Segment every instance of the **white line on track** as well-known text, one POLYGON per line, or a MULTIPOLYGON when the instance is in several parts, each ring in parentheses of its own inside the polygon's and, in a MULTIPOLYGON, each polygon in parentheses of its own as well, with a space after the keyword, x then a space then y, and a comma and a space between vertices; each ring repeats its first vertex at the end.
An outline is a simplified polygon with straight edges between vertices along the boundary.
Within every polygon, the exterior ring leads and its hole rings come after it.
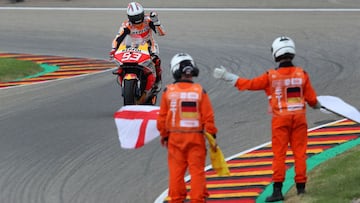
MULTIPOLYGON (((194 11, 207 12, 212 11, 233 12, 289 12, 360 12, 360 8, 356 8, 352 9, 348 8, 148 8, 148 10, 169 11, 179 11, 183 12, 186 11, 194 11)), ((86 8, 64 7, 0 7, 0 10, 47 10, 70 11, 125 11, 125 8, 86 8)))
MULTIPOLYGON (((182 12, 187 11, 212 12, 210 11, 233 12, 360 12, 360 8, 356 9, 340 8, 280 8, 276 9, 268 8, 149 8, 146 10, 169 11, 180 11, 182 12)), ((0 7, 0 10, 41 10, 64 11, 125 11, 127 8, 86 8, 64 7, 0 7)), ((226 158, 227 161, 246 153, 260 148, 270 144, 270 142, 268 142, 255 147, 226 158)), ((158 196, 154 203, 161 203, 165 199, 167 195, 168 189, 164 191, 158 196)), ((331 123, 316 127, 312 129, 309 129, 309 131, 319 128, 326 125, 330 125, 331 123)), ((211 168, 211 165, 206 166, 206 170, 211 168)), ((191 178, 188 176, 184 178, 187 181, 191 178)), ((335 121, 334 123, 342 121, 335 121)))

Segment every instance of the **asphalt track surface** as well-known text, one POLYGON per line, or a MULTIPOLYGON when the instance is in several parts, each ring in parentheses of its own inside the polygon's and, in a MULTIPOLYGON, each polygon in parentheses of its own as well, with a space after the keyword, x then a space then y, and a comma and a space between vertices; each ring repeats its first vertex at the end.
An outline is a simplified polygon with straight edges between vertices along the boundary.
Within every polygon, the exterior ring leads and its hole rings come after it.
MULTIPOLYGON (((138 150, 124 150, 119 147, 116 129, 112 115, 122 104, 119 89, 112 74, 108 71, 102 73, 47 83, 0 90, 0 191, 0 202, 13 203, 88 203, 111 202, 132 203, 153 202, 167 187, 167 175, 166 150, 155 141, 138 150)), ((215 66, 223 65, 239 75, 253 77, 275 66, 270 53, 270 45, 274 38, 280 35, 288 35, 294 39, 297 47, 296 64, 304 67, 311 76, 314 86, 319 95, 336 95, 359 109, 360 103, 358 88, 360 53, 360 16, 358 10, 324 11, 315 10, 217 11, 169 11, 159 10, 159 17, 167 31, 167 36, 158 39, 164 70, 164 83, 173 82, 167 65, 175 52, 189 52, 195 59, 200 69, 200 76, 196 81, 204 85, 212 100, 219 130, 218 141, 225 155, 229 156, 270 141, 270 118, 267 114, 267 101, 263 92, 240 92, 221 81, 214 81, 211 74, 215 66)), ((125 11, 85 10, 5 10, 0 11, 0 52, 13 52, 102 59, 106 59, 112 39, 125 15, 125 11)), ((222 1, 218 3, 211 1, 194 7, 279 8, 360 8, 357 1, 288 1, 267 1, 222 1)), ((48 7, 53 6, 78 7, 126 7, 125 1, 98 1, 93 0, 34 2, 30 1, 15 5, 2 1, 0 6, 31 6, 48 7)), ((340 119, 336 116, 308 109, 309 128, 340 119)), ((151 8, 164 7, 166 3, 146 1, 146 6, 151 8)), ((178 5, 171 0, 168 7, 192 7, 185 1, 178 5)))

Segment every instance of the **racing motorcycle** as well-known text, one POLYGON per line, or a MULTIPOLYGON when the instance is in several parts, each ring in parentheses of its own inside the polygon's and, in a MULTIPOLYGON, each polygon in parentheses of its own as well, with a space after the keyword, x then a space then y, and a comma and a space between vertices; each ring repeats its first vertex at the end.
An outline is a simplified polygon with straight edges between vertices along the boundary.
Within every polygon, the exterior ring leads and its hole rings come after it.
POLYGON ((155 63, 152 61, 149 44, 141 38, 132 38, 127 36, 123 41, 116 52, 113 61, 117 64, 118 68, 117 70, 113 71, 113 74, 117 75, 117 83, 121 86, 122 90, 122 94, 123 100, 124 105, 139 105, 143 104, 150 105, 155 105, 157 97, 154 88, 146 92, 145 87, 147 83, 148 77, 149 74, 153 74, 155 63))

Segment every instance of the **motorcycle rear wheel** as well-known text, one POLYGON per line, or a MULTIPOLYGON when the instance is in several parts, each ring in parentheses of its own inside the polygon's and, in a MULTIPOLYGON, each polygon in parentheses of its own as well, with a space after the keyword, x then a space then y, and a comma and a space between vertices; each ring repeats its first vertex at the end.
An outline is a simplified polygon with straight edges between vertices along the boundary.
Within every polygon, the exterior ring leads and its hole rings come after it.
POLYGON ((124 89, 123 87, 124 92, 123 93, 124 105, 134 105, 136 101, 136 97, 137 81, 135 80, 124 80, 124 89))

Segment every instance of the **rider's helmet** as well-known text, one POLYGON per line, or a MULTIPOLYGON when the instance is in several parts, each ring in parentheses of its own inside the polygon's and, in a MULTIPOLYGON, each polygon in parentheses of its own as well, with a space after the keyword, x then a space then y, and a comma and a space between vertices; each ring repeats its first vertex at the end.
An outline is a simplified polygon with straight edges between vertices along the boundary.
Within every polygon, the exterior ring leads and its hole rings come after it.
POLYGON ((139 24, 143 22, 144 20, 144 9, 141 4, 140 4, 136 2, 130 2, 128 5, 127 9, 127 13, 129 21, 134 24, 139 24))
POLYGON ((271 50, 273 58, 274 58, 275 62, 279 62, 280 60, 284 58, 288 58, 293 59, 296 53, 295 50, 295 45, 294 41, 290 38, 286 36, 282 36, 275 39, 272 44, 271 50))
POLYGON ((197 77, 199 73, 199 70, 196 65, 193 59, 189 54, 185 53, 176 53, 171 60, 170 65, 170 69, 173 76, 175 80, 176 80, 180 79, 182 74, 186 74, 190 75, 190 74, 195 77, 197 77))

